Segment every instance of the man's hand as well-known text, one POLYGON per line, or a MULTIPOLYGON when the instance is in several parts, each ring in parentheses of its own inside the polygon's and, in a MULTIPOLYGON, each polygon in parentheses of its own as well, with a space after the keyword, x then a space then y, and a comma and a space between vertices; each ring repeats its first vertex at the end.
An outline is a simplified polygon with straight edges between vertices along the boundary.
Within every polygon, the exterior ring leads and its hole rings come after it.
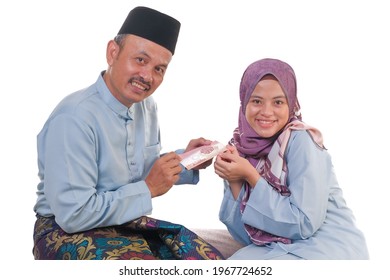
POLYGON ((180 162, 181 158, 174 152, 171 152, 164 155, 157 160, 152 167, 145 181, 151 193, 152 198, 162 195, 169 191, 172 186, 179 180, 179 175, 182 169, 180 162))

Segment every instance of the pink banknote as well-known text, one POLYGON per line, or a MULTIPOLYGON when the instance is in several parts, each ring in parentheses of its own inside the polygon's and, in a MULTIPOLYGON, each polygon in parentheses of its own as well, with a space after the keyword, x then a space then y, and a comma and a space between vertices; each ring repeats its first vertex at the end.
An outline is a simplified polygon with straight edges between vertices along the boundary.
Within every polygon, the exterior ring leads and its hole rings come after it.
POLYGON ((213 141, 210 145, 207 145, 199 147, 185 153, 178 155, 182 158, 181 163, 185 168, 189 170, 211 159, 220 153, 226 150, 226 145, 223 144, 217 141, 213 141))

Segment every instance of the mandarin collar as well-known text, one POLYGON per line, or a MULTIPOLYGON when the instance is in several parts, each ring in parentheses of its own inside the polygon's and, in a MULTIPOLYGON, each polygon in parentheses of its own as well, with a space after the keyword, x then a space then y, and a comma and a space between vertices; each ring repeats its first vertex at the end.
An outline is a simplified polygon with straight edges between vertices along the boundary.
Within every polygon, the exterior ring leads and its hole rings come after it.
POLYGON ((104 103, 106 103, 109 108, 116 114, 120 117, 126 120, 133 120, 134 118, 134 110, 133 106, 129 108, 124 105, 115 98, 110 91, 107 86, 103 78, 105 71, 102 71, 98 78, 97 83, 96 81, 97 89, 98 91, 101 96, 104 103))

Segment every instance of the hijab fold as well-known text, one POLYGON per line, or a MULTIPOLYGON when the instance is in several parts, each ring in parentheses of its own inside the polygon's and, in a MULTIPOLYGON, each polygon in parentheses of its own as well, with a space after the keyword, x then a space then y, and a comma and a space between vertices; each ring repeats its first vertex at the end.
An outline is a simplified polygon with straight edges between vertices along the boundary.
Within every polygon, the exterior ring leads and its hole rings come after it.
MULTIPOLYGON (((248 66, 243 75, 240 86, 240 105, 238 127, 234 130, 232 139, 228 143, 235 146, 241 156, 246 158, 257 170, 273 189, 283 196, 289 196, 290 192, 286 183, 288 171, 284 155, 292 130, 304 130, 308 131, 317 145, 324 148, 321 132, 303 122, 300 112, 300 106, 297 97, 297 86, 295 74, 291 66, 280 60, 267 58, 255 62, 248 66), (265 75, 273 75, 279 83, 287 99, 289 108, 289 119, 285 127, 273 136, 268 138, 264 138, 258 135, 246 120, 245 114, 245 110, 251 95, 258 83, 265 75)), ((287 244, 292 243, 290 239, 272 234, 260 229, 255 228, 249 225, 245 224, 245 229, 253 243, 257 245, 264 245, 271 242, 282 242, 287 244)), ((240 207, 242 213, 244 211, 252 191, 252 188, 246 181, 244 185, 245 190, 240 207)))

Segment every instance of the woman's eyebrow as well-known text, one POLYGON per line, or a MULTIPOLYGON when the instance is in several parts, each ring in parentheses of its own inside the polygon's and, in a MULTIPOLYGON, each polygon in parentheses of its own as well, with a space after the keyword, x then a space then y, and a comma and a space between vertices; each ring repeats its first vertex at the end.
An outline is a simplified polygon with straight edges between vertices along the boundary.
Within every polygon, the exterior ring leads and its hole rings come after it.
POLYGON ((287 99, 287 97, 283 95, 281 95, 279 96, 273 97, 273 99, 283 98, 287 99))
MULTIPOLYGON (((263 99, 265 98, 263 97, 255 94, 250 97, 250 98, 254 98, 263 99)), ((283 95, 279 95, 281 96, 272 97, 272 99, 277 99, 282 98, 287 99, 287 97, 283 95)))

